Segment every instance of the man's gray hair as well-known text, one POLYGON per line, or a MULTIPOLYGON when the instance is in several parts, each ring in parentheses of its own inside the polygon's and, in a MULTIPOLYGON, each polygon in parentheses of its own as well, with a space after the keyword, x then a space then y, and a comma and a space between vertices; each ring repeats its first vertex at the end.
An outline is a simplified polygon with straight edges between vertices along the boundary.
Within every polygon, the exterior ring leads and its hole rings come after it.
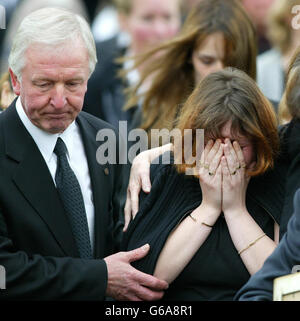
POLYGON ((78 15, 64 9, 58 8, 45 8, 35 11, 24 18, 19 27, 14 39, 9 57, 9 66, 19 79, 21 79, 21 72, 25 65, 25 52, 30 45, 35 43, 53 46, 64 44, 68 41, 74 42, 80 39, 86 48, 88 53, 90 74, 94 71, 97 60, 95 42, 90 28, 85 19, 78 15))

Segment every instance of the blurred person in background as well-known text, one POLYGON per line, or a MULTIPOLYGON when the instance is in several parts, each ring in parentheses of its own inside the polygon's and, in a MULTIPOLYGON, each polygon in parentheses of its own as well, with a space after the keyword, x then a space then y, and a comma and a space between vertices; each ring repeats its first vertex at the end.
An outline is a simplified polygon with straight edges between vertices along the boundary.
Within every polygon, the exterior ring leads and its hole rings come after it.
POLYGON ((0 70, 1 74, 8 71, 8 58, 12 43, 14 37, 21 22, 25 16, 34 11, 46 7, 59 7, 64 8, 73 12, 81 15, 88 20, 88 14, 85 6, 82 0, 38 0, 40 1, 32 0, 21 0, 16 8, 12 14, 11 18, 6 30, 3 42, 3 46, 1 54, 1 63, 0 70))
POLYGON ((92 23, 96 16, 99 10, 99 8, 102 8, 107 2, 111 2, 111 0, 82 0, 82 1, 85 5, 89 19, 87 20, 90 21, 92 23))
POLYGON ((201 0, 185 0, 183 4, 183 18, 184 20, 189 13, 201 0))
POLYGON ((269 49, 271 45, 270 44, 268 37, 266 33, 267 29, 266 22, 267 24, 267 16, 271 6, 274 0, 241 0, 242 4, 249 15, 255 26, 257 31, 258 37, 258 48, 259 54, 269 49))
POLYGON ((275 0, 270 10, 267 24, 268 28, 267 33, 273 47, 273 48, 258 56, 257 63, 257 83, 264 94, 270 99, 277 102, 281 100, 284 91, 286 74, 288 70, 289 63, 300 43, 300 31, 293 27, 292 22, 295 16, 292 12, 293 7, 300 4, 300 0, 275 0))
POLYGON ((229 66, 241 69, 254 79, 256 78, 256 61, 257 49, 255 28, 239 1, 231 0, 201 0, 195 8, 188 15, 178 36, 166 43, 137 58, 134 62, 134 69, 144 65, 148 66, 141 73, 140 82, 128 89, 128 100, 125 108, 134 108, 140 102, 140 107, 136 112, 132 127, 140 127, 148 131, 153 128, 160 129, 164 128, 172 129, 174 120, 182 105, 199 81, 209 74, 229 66), (151 77, 151 83, 146 91, 142 89, 151 77), (153 56, 160 54, 154 63, 148 64, 153 56))
POLYGON ((0 79, 0 111, 5 110, 12 102, 15 97, 16 97, 13 91, 13 90, 10 79, 9 72, 7 72, 3 74, 0 79))
POLYGON ((123 42, 122 38, 125 37, 124 47, 127 45, 127 37, 126 32, 121 30, 119 21, 118 17, 118 13, 117 9, 113 0, 100 0, 97 7, 96 12, 97 12, 92 22, 91 28, 96 42, 107 40, 116 36, 121 37, 119 41, 123 42))
MULTIPOLYGON (((0 0, 0 5, 4 7, 5 9, 5 27, 7 27, 10 21, 12 15, 18 4, 19 2, 20 4, 21 0, 0 0)), ((4 37, 6 32, 5 29, 0 29, 0 59, 2 59, 1 56, 1 54, 3 50, 3 45, 4 37)), ((0 65, 1 67, 2 63, 0 60, 0 65)))
POLYGON ((120 120, 124 120, 131 121, 132 112, 122 110, 125 100, 123 89, 130 84, 134 84, 138 82, 140 70, 136 69, 132 71, 126 80, 126 84, 117 76, 120 70, 129 68, 129 66, 116 62, 116 59, 124 56, 138 55, 155 46, 173 37, 179 31, 181 24, 181 0, 115 0, 115 4, 118 12, 121 30, 126 32, 130 36, 129 44, 120 44, 117 36, 106 41, 96 43, 98 59, 101 57, 101 62, 97 64, 96 69, 89 81, 88 85, 88 89, 85 100, 84 110, 102 119, 107 121, 117 127, 120 120))

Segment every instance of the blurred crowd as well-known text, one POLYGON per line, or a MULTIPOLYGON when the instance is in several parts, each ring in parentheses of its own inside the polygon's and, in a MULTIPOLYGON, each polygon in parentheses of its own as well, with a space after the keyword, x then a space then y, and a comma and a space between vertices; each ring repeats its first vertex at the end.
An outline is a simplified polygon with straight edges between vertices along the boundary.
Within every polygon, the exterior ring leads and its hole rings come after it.
MULTIPOLYGON (((176 34, 188 13, 200 0, 173 1, 178 8, 170 8, 168 23, 159 23, 159 12, 156 17, 152 16, 151 1, 136 1, 131 12, 126 11, 126 1, 108 0, 43 0, 39 1, 29 0, 1 0, 0 4, 6 8, 6 29, 0 31, 0 73, 4 74, 7 70, 8 66, 7 60, 13 37, 21 20, 29 13, 43 7, 64 7, 85 17, 90 24, 95 39, 98 45, 99 68, 106 68, 105 64, 112 68, 113 59, 125 55, 135 55, 172 37, 176 34), (113 55, 109 61, 106 55, 113 55)), ((287 72, 288 63, 299 43, 298 30, 291 28, 291 20, 296 15, 292 13, 292 7, 298 4, 297 0, 288 1, 264 0, 240 0, 256 28, 257 32, 258 53, 257 58, 257 81, 260 88, 266 96, 274 102, 276 109, 284 90, 285 76, 287 72)), ((92 106, 93 104, 87 95, 87 109, 113 123, 118 119, 127 119, 131 116, 120 110, 120 106, 115 107, 117 115, 106 115, 100 106, 92 106)), ((119 97, 119 93, 114 91, 111 98, 107 91, 100 97, 108 104, 119 105, 124 103, 119 97)), ((137 73, 133 72, 130 76, 133 82, 137 80, 137 73)), ((1 108, 6 108, 4 103, 1 108)), ((93 80, 90 87, 93 87, 93 80)), ((161 2, 162 7, 165 2, 161 2)))

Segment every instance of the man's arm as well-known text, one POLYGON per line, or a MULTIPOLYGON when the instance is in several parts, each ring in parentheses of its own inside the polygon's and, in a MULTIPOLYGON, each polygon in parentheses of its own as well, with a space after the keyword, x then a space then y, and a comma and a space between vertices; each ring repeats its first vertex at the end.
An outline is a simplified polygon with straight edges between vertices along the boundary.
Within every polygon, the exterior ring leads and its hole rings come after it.
POLYGON ((6 289, 0 291, 0 300, 104 300, 106 295, 110 296, 118 300, 155 300, 160 299, 163 295, 163 290, 169 287, 167 283, 147 274, 141 272, 133 268, 130 263, 141 258, 147 254, 149 250, 149 246, 128 252, 121 252, 107 257, 103 260, 85 260, 80 258, 43 256, 36 254, 30 255, 22 251, 17 251, 14 249, 13 242, 8 238, 6 225, 2 214, 0 212, 0 264, 5 268, 6 274, 6 289))

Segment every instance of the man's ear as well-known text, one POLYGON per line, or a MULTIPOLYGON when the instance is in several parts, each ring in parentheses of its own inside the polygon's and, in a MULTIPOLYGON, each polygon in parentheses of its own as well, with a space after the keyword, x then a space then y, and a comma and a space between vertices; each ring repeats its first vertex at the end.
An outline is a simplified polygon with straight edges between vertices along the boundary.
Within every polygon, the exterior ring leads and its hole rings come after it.
POLYGON ((10 76, 11 78, 11 82, 13 89, 14 93, 18 96, 20 95, 20 83, 17 76, 14 73, 10 67, 9 69, 10 76))

